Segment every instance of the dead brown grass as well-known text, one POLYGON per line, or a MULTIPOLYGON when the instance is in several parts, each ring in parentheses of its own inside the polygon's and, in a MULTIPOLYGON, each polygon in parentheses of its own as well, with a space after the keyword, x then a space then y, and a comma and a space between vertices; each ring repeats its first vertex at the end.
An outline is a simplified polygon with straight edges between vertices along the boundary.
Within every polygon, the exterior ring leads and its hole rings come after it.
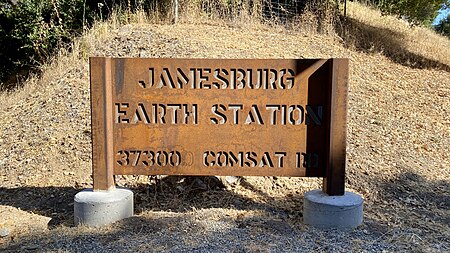
POLYGON ((355 2, 350 2, 348 5, 348 19, 343 21, 339 26, 338 32, 347 46, 354 50, 361 50, 365 52, 379 53, 388 57, 393 61, 410 67, 425 68, 439 68, 450 72, 450 55, 445 53, 445 49, 450 47, 450 41, 443 36, 439 35, 429 28, 418 26, 412 26, 407 22, 388 15, 382 15, 380 11, 368 7, 355 2))

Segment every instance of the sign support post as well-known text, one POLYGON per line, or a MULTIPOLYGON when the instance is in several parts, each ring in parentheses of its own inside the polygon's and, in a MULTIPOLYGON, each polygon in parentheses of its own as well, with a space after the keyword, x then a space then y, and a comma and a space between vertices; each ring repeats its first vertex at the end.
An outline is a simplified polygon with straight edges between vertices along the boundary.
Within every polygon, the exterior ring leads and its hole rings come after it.
POLYGON ((323 179, 323 191, 331 196, 342 196, 345 192, 345 175, 346 153, 346 129, 347 107, 348 68, 348 59, 333 59, 332 61, 331 74, 331 87, 329 91, 330 105, 330 111, 329 144, 327 148, 326 175, 323 179))
POLYGON ((114 138, 113 131, 113 121, 112 78, 112 58, 90 58, 91 88, 91 115, 92 137, 92 155, 93 177, 93 186, 94 190, 106 191, 114 189, 113 162, 114 162, 113 145, 114 138))

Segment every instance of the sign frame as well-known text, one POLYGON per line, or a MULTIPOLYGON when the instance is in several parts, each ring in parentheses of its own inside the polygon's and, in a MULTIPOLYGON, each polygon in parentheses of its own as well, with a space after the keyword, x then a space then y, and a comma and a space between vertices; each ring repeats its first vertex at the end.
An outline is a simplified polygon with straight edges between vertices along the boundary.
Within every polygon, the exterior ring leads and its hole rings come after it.
MULTIPOLYGON (((117 137, 114 132, 115 126, 115 90, 120 78, 116 78, 117 74, 124 75, 123 63, 129 61, 158 62, 162 60, 175 62, 203 61, 207 64, 213 62, 225 62, 234 60, 210 59, 152 59, 130 58, 90 57, 91 107, 92 153, 93 187, 95 191, 106 191, 114 189, 115 143, 117 137)), ((346 139, 347 99, 349 59, 341 59, 273 60, 245 59, 233 61, 253 62, 257 64, 273 61, 295 61, 299 64, 306 60, 309 65, 302 73, 306 79, 326 65, 328 70, 326 74, 327 82, 324 96, 328 99, 324 115, 326 142, 324 149, 324 162, 323 191, 331 196, 345 195, 346 139)))

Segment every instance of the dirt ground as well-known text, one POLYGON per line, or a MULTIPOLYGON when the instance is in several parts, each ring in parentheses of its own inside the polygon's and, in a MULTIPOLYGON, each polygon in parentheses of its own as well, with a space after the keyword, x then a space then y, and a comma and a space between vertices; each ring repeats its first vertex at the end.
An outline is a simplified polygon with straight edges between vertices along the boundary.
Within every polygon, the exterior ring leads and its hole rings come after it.
MULTIPOLYGON (((356 44, 351 48, 342 37, 258 24, 231 24, 213 21, 193 24, 163 24, 99 25, 76 43, 76 52, 68 52, 47 68, 41 79, 32 79, 16 91, 1 94, 0 119, 0 229, 8 234, 0 238, 0 250, 8 252, 158 252, 450 252, 450 82, 449 61, 426 68, 403 61, 395 61, 376 48, 370 52, 356 44), (341 57, 350 58, 350 77, 347 142, 347 190, 361 194, 365 200, 364 225, 350 231, 321 230, 306 226, 302 221, 303 194, 309 190, 321 188, 321 178, 245 177, 232 185, 215 177, 178 177, 116 176, 116 185, 129 187, 134 191, 136 216, 102 228, 73 227, 73 197, 78 191, 91 186, 91 160, 88 55, 124 57, 222 58, 320 58, 341 57)), ((435 60, 402 48, 402 54, 410 54, 424 62, 435 60)))

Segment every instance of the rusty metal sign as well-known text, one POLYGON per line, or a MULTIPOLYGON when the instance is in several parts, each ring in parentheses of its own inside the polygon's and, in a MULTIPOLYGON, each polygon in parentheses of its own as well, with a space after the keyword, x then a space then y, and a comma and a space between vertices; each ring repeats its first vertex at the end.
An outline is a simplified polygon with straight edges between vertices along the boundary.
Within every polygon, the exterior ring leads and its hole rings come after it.
POLYGON ((340 195, 344 194, 346 116, 348 72, 348 59, 264 60, 242 59, 168 59, 112 58, 95 57, 90 59, 94 190, 107 190, 114 187, 113 175, 129 174, 138 175, 212 175, 324 177, 324 191, 330 195, 340 195))

